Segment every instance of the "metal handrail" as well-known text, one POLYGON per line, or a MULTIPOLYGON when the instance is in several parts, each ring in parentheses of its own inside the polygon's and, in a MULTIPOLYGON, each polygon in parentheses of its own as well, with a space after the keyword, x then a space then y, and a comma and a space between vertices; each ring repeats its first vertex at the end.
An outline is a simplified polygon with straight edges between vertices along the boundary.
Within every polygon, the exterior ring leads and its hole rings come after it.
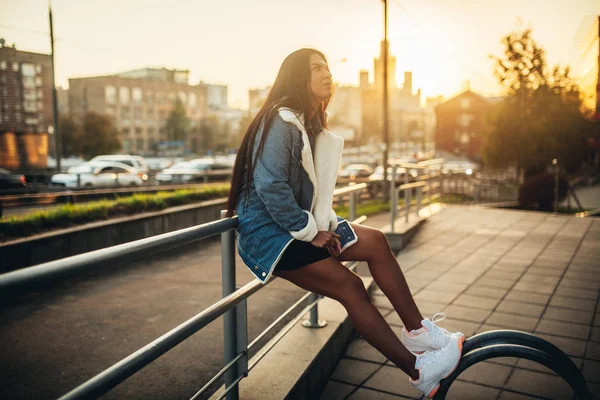
MULTIPOLYGON (((105 370, 64 395, 61 399, 81 399, 95 398, 105 393, 219 317, 224 316, 226 322, 225 327, 226 356, 225 367, 198 392, 193 396, 197 397, 223 374, 230 373, 226 378, 227 387, 221 397, 227 394, 227 398, 238 398, 237 384, 248 372, 247 357, 249 348, 244 332, 247 328, 245 313, 245 300, 264 286, 259 280, 255 280, 224 296, 221 300, 105 370), (243 326, 236 326, 235 322, 228 326, 227 321, 237 321, 243 326), (228 356, 232 347, 237 350, 235 354, 228 356), (237 364, 237 373, 230 368, 237 364), (232 337, 228 329, 235 329, 232 337), (236 311, 242 311, 243 315, 236 315, 236 311)), ((137 260, 167 250, 185 245, 220 233, 223 241, 222 250, 228 259, 221 262, 231 270, 226 282, 223 278, 223 288, 235 282, 234 245, 235 238, 231 231, 237 228, 238 221, 237 217, 232 217, 143 239, 58 260, 0 275, 0 296, 6 296, 40 284, 47 286, 49 282, 74 276, 83 272, 89 272, 108 264, 112 265, 137 260)), ((366 183, 336 190, 333 195, 351 194, 350 220, 354 221, 356 213, 356 194, 366 188, 366 183)), ((320 298, 311 292, 304 297, 310 297, 314 300, 292 321, 298 321, 306 312, 311 311, 311 320, 317 317, 316 307, 320 298)), ((262 356, 253 361, 252 367, 278 342, 272 340, 267 348, 261 350, 262 356)), ((296 308, 298 302, 276 321, 279 322, 296 308)), ((277 335, 279 340, 293 325, 277 335)), ((275 327, 275 322, 267 328, 267 332, 275 327)), ((366 217, 361 217, 354 222, 362 222, 366 217)), ((259 338, 264 337, 264 331, 259 338)))

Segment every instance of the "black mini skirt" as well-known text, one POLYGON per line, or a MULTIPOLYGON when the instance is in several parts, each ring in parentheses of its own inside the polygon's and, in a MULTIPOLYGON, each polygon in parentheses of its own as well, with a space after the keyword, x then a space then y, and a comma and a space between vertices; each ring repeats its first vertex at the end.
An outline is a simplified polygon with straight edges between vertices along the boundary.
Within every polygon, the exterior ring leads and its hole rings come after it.
POLYGON ((294 239, 288 246, 275 268, 276 271, 297 269, 309 264, 320 261, 331 256, 327 250, 328 249, 317 247, 308 242, 298 240, 294 239))

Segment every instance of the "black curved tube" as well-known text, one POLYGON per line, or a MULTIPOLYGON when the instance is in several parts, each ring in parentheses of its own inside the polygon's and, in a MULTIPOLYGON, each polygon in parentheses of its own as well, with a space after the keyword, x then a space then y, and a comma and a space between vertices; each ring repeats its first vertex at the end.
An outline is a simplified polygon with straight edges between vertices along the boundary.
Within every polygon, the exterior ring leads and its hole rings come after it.
POLYGON ((458 376, 467 369, 479 362, 492 358, 505 357, 514 357, 527 359, 538 363, 551 369, 564 379, 570 385, 578 399, 588 400, 592 398, 591 394, 584 379, 577 368, 573 369, 567 364, 563 358, 558 358, 538 349, 521 345, 509 344, 494 344, 472 350, 463 356, 456 369, 449 377, 441 381, 440 388, 433 399, 438 400, 444 400, 447 393, 451 385, 458 376))

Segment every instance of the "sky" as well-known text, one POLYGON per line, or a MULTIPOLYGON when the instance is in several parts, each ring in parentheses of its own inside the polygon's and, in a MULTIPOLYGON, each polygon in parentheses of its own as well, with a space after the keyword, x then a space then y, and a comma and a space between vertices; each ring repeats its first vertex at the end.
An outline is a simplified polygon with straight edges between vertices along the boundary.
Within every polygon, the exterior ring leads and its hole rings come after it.
MULTIPOLYGON (((69 77, 104 75, 142 67, 164 67, 190 70, 190 83, 204 82, 228 85, 230 106, 244 109, 248 104, 248 89, 270 86, 285 56, 300 47, 313 47, 325 53, 336 83, 347 85, 358 85, 359 69, 368 69, 373 80, 373 58, 378 56, 383 35, 383 2, 379 0, 176 0, 53 0, 57 85, 68 87, 69 77)), ((600 1, 596 0, 415 0, 389 0, 388 24, 391 53, 397 57, 397 83, 402 84, 404 70, 413 71, 413 88, 421 88, 424 96, 453 96, 463 90, 468 80, 471 89, 485 95, 499 95, 501 90, 493 75, 493 63, 489 55, 502 56, 501 38, 517 28, 533 28, 533 37, 546 51, 549 64, 571 65, 577 76, 579 56, 575 41, 576 34, 585 16, 600 15, 600 1)), ((0 36, 21 50, 50 53, 48 0, 0 0, 0 36)))

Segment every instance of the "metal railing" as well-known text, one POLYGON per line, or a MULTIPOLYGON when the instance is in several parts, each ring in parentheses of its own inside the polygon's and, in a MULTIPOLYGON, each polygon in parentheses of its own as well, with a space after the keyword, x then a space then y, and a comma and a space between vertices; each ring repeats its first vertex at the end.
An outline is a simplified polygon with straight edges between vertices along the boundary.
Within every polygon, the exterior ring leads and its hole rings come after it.
POLYGON ((392 168, 390 184, 390 201, 391 223, 391 232, 395 232, 395 223, 398 216, 399 209, 398 205, 399 197, 399 192, 404 192, 404 200, 402 208, 404 210, 405 222, 409 223, 409 218, 413 203, 413 190, 416 198, 414 202, 415 210, 415 215, 419 218, 419 213, 424 203, 428 206, 442 196, 443 180, 442 165, 445 159, 435 159, 422 162, 416 163, 389 162, 392 168), (398 169, 403 169, 403 173, 404 183, 397 185, 397 173, 398 169), (416 177, 411 176, 411 172, 416 172, 416 177))
MULTIPOLYGON (((107 392, 222 315, 224 319, 224 367, 191 398, 196 399, 224 375, 225 388, 219 399, 225 397, 230 400, 239 398, 238 384, 271 348, 309 311, 311 316, 305 326, 314 327, 324 326, 326 322, 318 320, 318 303, 321 297, 313 293, 307 293, 252 341, 248 345, 246 300, 265 286, 256 279, 240 288, 235 288, 235 231, 238 221, 236 216, 143 239, 58 260, 0 275, 0 298, 8 298, 30 289, 74 276, 110 265, 115 265, 134 261, 219 234, 222 242, 222 299, 201 312, 67 393, 60 399, 83 399, 96 398, 107 392), (308 298, 308 303, 283 331, 277 333, 273 339, 254 356, 253 363, 249 364, 248 353, 263 338, 282 321, 301 306, 308 298)), ((357 194, 366 188, 367 184, 358 184, 335 190, 334 196, 350 195, 350 221, 361 224, 367 217, 356 218, 357 194)), ((349 269, 355 269, 358 262, 348 262, 349 269)))

